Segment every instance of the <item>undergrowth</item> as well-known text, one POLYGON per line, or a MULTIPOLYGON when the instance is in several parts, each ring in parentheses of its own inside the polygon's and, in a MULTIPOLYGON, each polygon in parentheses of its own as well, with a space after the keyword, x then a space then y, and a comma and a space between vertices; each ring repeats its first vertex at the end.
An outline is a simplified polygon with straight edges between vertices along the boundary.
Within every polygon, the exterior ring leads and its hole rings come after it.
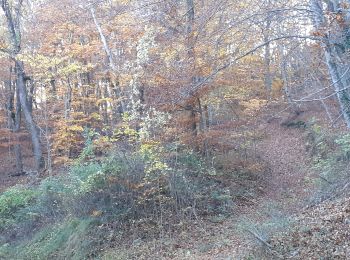
POLYGON ((177 143, 165 144, 155 140, 140 140, 136 132, 129 128, 125 128, 122 133, 118 132, 119 138, 111 138, 108 143, 113 145, 106 156, 98 157, 96 149, 100 149, 100 136, 94 133, 86 135, 86 147, 67 173, 43 178, 39 184, 13 187, 0 195, 0 259, 98 259, 104 250, 113 256, 113 249, 123 244, 132 244, 136 241, 161 238, 166 235, 176 233, 179 225, 184 229, 187 223, 204 218, 214 221, 221 221, 234 212, 234 206, 244 192, 232 189, 232 183, 247 179, 251 183, 258 180, 253 173, 242 169, 229 172, 220 172, 219 167, 203 159, 199 154, 177 143))
POLYGON ((313 199, 313 203, 317 203, 326 199, 330 199, 345 195, 347 191, 347 187, 350 180, 349 168, 350 164, 350 134, 346 133, 335 133, 332 131, 319 125, 314 122, 309 126, 307 136, 310 154, 313 160, 313 167, 318 177, 315 180, 317 186, 316 193, 313 199))
MULTIPOLYGON (((311 160, 312 172, 306 177, 305 182, 312 182, 314 189, 314 194, 307 200, 308 207, 300 212, 297 216, 284 216, 270 217, 267 222, 257 224, 253 221, 242 221, 242 229, 248 232, 257 241, 259 241, 261 246, 255 247, 255 252, 251 252, 247 259, 285 259, 288 255, 288 258, 304 259, 306 258, 299 258, 299 254, 307 252, 320 256, 333 257, 338 253, 334 251, 335 246, 331 244, 335 235, 342 233, 342 230, 331 229, 326 234, 319 230, 325 229, 326 223, 330 225, 335 225, 336 221, 330 222, 334 213, 325 211, 322 207, 324 201, 336 201, 340 198, 348 197, 350 193, 350 175, 349 171, 350 161, 350 134, 341 132, 335 133, 335 131, 320 125, 314 120, 305 124, 304 133, 307 150, 311 160), (324 224, 315 213, 309 213, 314 211, 319 213, 322 212, 323 216, 327 221, 324 224)), ((344 208, 334 210, 339 212, 339 216, 344 208)), ((274 211, 269 210, 269 215, 274 211)))

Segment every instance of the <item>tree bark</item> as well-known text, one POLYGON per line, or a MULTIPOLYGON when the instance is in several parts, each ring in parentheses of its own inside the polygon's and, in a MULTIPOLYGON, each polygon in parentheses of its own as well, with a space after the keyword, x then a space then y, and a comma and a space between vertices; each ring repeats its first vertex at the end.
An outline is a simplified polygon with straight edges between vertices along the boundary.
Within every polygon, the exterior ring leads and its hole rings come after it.
POLYGON ((117 93, 120 104, 121 115, 122 114, 127 111, 126 110, 126 106, 124 103, 122 92, 119 86, 119 85, 118 81, 113 78, 115 78, 114 74, 117 72, 117 68, 114 61, 112 53, 109 46, 107 42, 107 40, 103 32, 100 24, 96 17, 95 10, 93 6, 90 7, 90 12, 93 19, 95 25, 98 31, 101 41, 103 45, 103 48, 106 54, 112 74, 112 76, 111 80, 112 84, 116 90, 115 92, 117 93))
POLYGON ((23 163, 22 152, 20 142, 18 135, 20 131, 21 117, 21 107, 20 103, 18 99, 18 88, 14 89, 13 87, 12 89, 12 79, 10 78, 11 79, 5 82, 5 86, 8 92, 7 101, 6 100, 6 105, 8 120, 8 127, 15 135, 15 141, 14 148, 16 164, 16 173, 22 173, 23 171, 23 163), (14 105, 15 99, 15 92, 17 92, 16 95, 17 100, 16 103, 16 109, 14 105))
POLYGON ((22 151, 20 143, 20 140, 17 134, 20 132, 21 118, 21 106, 19 98, 19 90, 17 86, 16 91, 16 95, 17 99, 16 104, 16 114, 14 120, 14 127, 13 131, 16 135, 16 143, 14 148, 15 152, 16 162, 16 172, 20 174, 21 173, 23 172, 23 162, 22 151))
MULTIPOLYGON (((345 31, 344 27, 342 32, 334 32, 335 28, 330 28, 334 30, 333 31, 329 29, 327 33, 325 30, 329 25, 327 25, 324 13, 322 1, 318 0, 310 0, 310 6, 313 13, 313 21, 315 29, 324 33, 323 40, 323 48, 325 55, 326 62, 331 79, 336 92, 341 112, 348 128, 350 128, 350 94, 349 89, 347 89, 350 78, 350 73, 345 70, 345 67, 348 66, 345 58, 343 53, 343 49, 346 49, 346 38, 343 32, 349 30, 348 25, 345 31), (339 37, 335 40, 337 40, 337 44, 331 44, 330 37, 335 35, 339 37), (330 33, 335 34, 330 36, 330 33), (340 33, 340 36, 337 34, 340 33)), ((340 8, 339 1, 328 1, 327 3, 328 11, 335 12, 340 8)))
POLYGON ((67 91, 64 98, 64 116, 65 120, 68 120, 70 117, 71 106, 72 96, 72 88, 71 83, 69 78, 67 78, 67 91))
POLYGON ((35 161, 36 170, 39 171, 44 165, 40 140, 39 137, 39 132, 37 127, 33 119, 32 114, 28 105, 27 98, 25 83, 25 77, 23 65, 21 62, 17 61, 16 62, 17 84, 19 99, 27 125, 29 131, 31 136, 35 161))
MULTIPOLYGON (((266 26, 265 26, 263 34, 264 40, 267 44, 265 45, 264 60, 265 71, 264 80, 265 88, 267 93, 267 97, 270 101, 271 97, 272 85, 271 65, 271 44, 269 43, 270 39, 271 23, 271 18, 269 13, 266 18, 266 26)), ((267 2, 270 4, 270 1, 267 2)))
POLYGON ((344 118, 348 128, 350 128, 350 99, 349 90, 345 88, 347 88, 346 80, 344 75, 343 75, 339 72, 339 68, 337 64, 334 60, 335 59, 334 54, 330 48, 326 48, 325 51, 326 62, 328 67, 329 73, 331 77, 337 96, 340 105, 341 111, 342 114, 344 118))
MULTIPOLYGON (((190 84, 196 84, 194 73, 195 67, 195 55, 194 51, 193 32, 194 23, 195 15, 195 11, 194 4, 193 0, 186 0, 187 12, 187 22, 186 26, 187 42, 187 47, 188 49, 187 53, 188 63, 190 73, 190 77, 191 79, 189 83, 190 84)), ((197 129, 196 114, 196 108, 195 101, 189 101, 192 103, 187 106, 190 111, 190 121, 191 133, 196 137, 198 133, 197 129)))

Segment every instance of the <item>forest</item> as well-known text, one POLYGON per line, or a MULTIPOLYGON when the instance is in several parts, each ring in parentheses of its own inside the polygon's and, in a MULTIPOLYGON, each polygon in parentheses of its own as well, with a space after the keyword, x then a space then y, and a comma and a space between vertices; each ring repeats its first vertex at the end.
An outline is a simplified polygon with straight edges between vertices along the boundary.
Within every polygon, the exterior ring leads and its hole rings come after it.
POLYGON ((85 259, 117 260, 132 259, 216 259, 220 260, 301 259, 350 259, 350 0, 20 0, 0 0, 0 259, 8 260, 85 259))

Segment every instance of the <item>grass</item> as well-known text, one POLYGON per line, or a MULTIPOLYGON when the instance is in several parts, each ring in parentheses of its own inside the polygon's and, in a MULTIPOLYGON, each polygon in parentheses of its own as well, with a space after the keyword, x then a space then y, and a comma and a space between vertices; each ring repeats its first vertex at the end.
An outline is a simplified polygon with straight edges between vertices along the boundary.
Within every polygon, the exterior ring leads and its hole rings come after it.
POLYGON ((12 259, 23 260, 27 259, 36 260, 59 259, 70 259, 74 260, 87 259, 91 253, 91 247, 93 247, 94 239, 90 239, 93 230, 96 229, 96 220, 92 218, 81 218, 83 219, 74 218, 72 219, 67 219, 60 223, 45 226, 31 238, 22 241, 15 246, 7 244, 3 245, 0 250, 0 259, 12 259))

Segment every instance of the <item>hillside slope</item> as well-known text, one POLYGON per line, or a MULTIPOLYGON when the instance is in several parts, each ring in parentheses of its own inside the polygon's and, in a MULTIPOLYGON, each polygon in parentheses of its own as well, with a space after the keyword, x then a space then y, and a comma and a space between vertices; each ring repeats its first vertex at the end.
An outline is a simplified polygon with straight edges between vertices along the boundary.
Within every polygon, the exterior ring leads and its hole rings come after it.
POLYGON ((306 180, 312 176, 310 159, 305 142, 305 130, 297 128, 287 128, 281 125, 281 119, 258 126, 264 130, 263 138, 256 145, 256 154, 269 166, 270 172, 264 178, 267 185, 261 196, 254 199, 245 205, 238 206, 230 217, 224 220, 216 222, 209 220, 200 221, 187 232, 181 233, 180 237, 168 238, 153 243, 164 244, 160 247, 153 247, 147 243, 142 243, 133 247, 129 256, 135 255, 142 256, 143 252, 147 252, 144 259, 204 259, 243 259, 255 251, 258 240, 252 233, 261 236, 255 232, 257 227, 264 226, 264 235, 269 235, 283 227, 276 222, 289 221, 290 215, 301 211, 306 204, 307 199, 313 189, 313 185, 306 180))

